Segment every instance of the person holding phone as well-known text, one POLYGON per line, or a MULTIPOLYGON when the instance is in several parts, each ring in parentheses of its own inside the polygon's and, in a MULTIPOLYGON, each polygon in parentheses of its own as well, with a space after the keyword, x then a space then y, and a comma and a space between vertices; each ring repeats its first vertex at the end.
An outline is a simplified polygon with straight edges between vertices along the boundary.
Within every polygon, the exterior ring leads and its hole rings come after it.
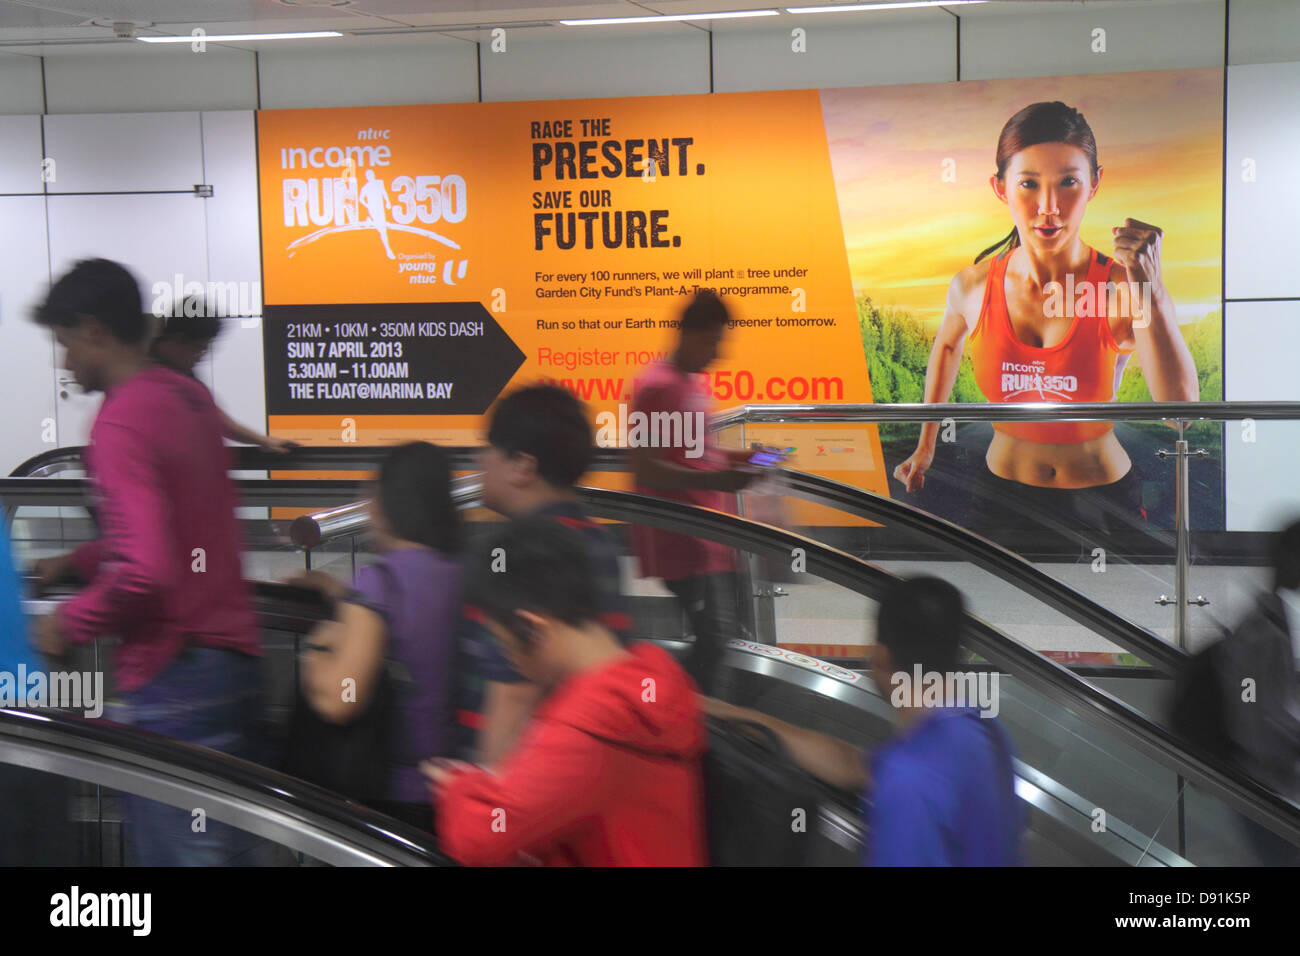
MULTIPOLYGON (((968 342, 977 385, 994 402, 1112 402, 1128 359, 1135 354, 1155 401, 1196 401, 1199 397, 1197 370, 1177 323, 1174 303, 1162 279, 1162 229, 1131 217, 1112 229, 1113 245, 1110 256, 1085 244, 1079 235, 1088 203, 1100 189, 1102 175, 1094 134, 1082 114, 1061 102, 1037 102, 1021 110, 1006 123, 999 138, 991 188, 1012 216, 1012 232, 953 277, 928 363, 924 401, 943 402, 951 393, 968 342), (1079 290, 1077 298, 1061 297, 1061 290, 1079 290)), ((1046 513, 1105 531, 1141 515, 1141 482, 1108 422, 996 423, 984 470, 976 477, 969 525, 992 528, 1022 527, 1028 512, 1046 513)), ((916 451, 893 471, 908 493, 919 490, 934 459, 939 423, 923 424, 916 451)))
MULTIPOLYGON (((696 638, 687 665, 688 672, 706 692, 712 688, 724 643, 738 634, 738 608, 735 551, 727 546, 682 534, 632 525, 631 536, 644 576, 660 578, 682 605, 696 638)), ((635 384, 634 410, 652 416, 657 413, 677 414, 704 423, 712 402, 705 372, 719 356, 730 316, 724 301, 711 292, 701 291, 687 304, 680 324, 678 342, 672 356, 651 366, 635 384)), ((735 514, 734 494, 757 480, 761 469, 748 461, 754 450, 727 451, 717 446, 705 430, 702 453, 693 458, 686 447, 629 447, 636 492, 735 514)))

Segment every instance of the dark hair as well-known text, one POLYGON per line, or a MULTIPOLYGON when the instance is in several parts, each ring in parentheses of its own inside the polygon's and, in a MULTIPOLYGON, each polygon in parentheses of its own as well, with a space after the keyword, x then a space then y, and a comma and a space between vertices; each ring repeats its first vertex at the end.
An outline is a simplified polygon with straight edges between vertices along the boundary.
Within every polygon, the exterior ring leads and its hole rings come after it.
POLYGON ((707 290, 699 290, 685 309, 680 324, 680 332, 686 333, 710 330, 720 326, 725 326, 730 320, 730 315, 726 305, 716 294, 707 290))
POLYGON ((171 313, 163 319, 162 324, 155 336, 154 341, 169 340, 177 340, 189 343, 209 342, 216 338, 222 330, 222 321, 224 317, 208 307, 204 297, 197 295, 190 295, 177 300, 171 313))
POLYGON ((1271 555, 1274 572, 1274 589, 1285 588, 1293 589, 1300 588, 1300 519, 1288 525, 1276 534, 1272 541, 1271 555))
MULTIPOLYGON (((1059 101, 1034 103, 1020 110, 1005 123, 998 140, 996 158, 996 176, 1001 180, 1012 157, 1025 148, 1046 143, 1064 143, 1081 149, 1088 158, 1094 180, 1098 172, 1097 147, 1093 131, 1081 112, 1059 101)), ((981 252, 975 259, 976 264, 987 256, 1002 249, 1011 250, 1020 245, 1018 231, 1014 226, 1009 235, 981 252)))
POLYGON ((451 475, 450 458, 444 450, 430 443, 418 441, 401 445, 390 451, 380 467, 378 479, 379 506, 393 534, 400 539, 412 541, 447 554, 459 553, 461 545, 461 531, 459 514, 451 497, 451 475))
POLYGON ((44 302, 36 308, 33 317, 37 323, 49 328, 75 328, 80 325, 83 316, 90 316, 103 324, 113 337, 123 344, 136 345, 144 341, 150 332, 151 322, 144 310, 140 287, 134 276, 120 264, 106 259, 81 260, 53 284, 44 302))
POLYGON ((891 587, 880 601, 877 620, 877 641, 889 650, 895 671, 911 671, 916 664, 920 664, 923 672, 950 672, 956 668, 965 612, 965 601, 960 591, 948 582, 934 577, 921 576, 901 581, 891 587))
POLYGON ((543 515, 512 520, 473 551, 466 568, 465 603, 502 626, 524 643, 531 643, 531 636, 518 620, 515 613, 521 610, 546 615, 574 627, 599 619, 599 590, 586 543, 579 532, 543 515))
POLYGON ((539 384, 521 388, 502 398, 494 408, 487 434, 488 442, 508 455, 527 454, 536 458, 538 474, 549 484, 559 488, 572 487, 591 465, 593 436, 584 405, 573 395, 559 386, 539 384))

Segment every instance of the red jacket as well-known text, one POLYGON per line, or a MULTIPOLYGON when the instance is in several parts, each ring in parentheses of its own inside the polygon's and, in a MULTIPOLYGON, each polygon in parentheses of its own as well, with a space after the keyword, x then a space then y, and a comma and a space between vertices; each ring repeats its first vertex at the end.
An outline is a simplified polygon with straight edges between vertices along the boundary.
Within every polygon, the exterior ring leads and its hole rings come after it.
POLYGON ((704 866, 706 862, 700 758, 706 743, 694 684, 667 652, 645 642, 631 645, 628 655, 567 679, 544 699, 513 749, 496 771, 474 770, 458 774, 443 789, 436 803, 438 837, 446 854, 466 865, 497 865, 533 861, 548 865, 704 866))

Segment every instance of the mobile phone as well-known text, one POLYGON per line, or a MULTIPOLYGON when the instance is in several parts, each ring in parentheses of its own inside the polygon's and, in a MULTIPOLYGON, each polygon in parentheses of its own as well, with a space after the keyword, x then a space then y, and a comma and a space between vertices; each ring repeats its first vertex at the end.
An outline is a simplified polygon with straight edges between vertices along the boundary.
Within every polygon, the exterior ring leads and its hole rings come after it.
POLYGON ((747 459, 748 463, 760 467, 771 467, 779 464, 785 460, 793 449, 789 448, 783 451, 775 448, 766 447, 757 451, 747 459))

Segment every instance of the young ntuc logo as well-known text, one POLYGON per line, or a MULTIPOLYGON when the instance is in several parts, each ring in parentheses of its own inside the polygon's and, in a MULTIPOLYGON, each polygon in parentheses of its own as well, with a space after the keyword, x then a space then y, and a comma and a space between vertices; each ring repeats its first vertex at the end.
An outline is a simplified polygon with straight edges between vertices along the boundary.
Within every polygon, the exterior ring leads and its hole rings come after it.
POLYGON ((406 274, 411 284, 455 283, 467 273, 468 259, 445 256, 441 264, 435 252, 395 253, 390 234, 405 233, 438 243, 457 252, 462 246, 450 237, 425 226, 441 223, 454 224, 464 221, 468 213, 466 180, 457 173, 386 177, 392 160, 392 148, 387 143, 392 131, 387 129, 365 129, 357 131, 357 143, 348 145, 281 147, 280 168, 284 171, 304 170, 308 175, 282 178, 283 225, 287 228, 313 228, 286 246, 290 258, 299 250, 326 237, 348 232, 373 231, 377 240, 375 251, 398 263, 398 274, 406 274))
POLYGON ((1077 376, 1071 375, 1048 374, 1045 360, 1034 360, 1028 363, 1006 361, 1001 364, 1001 389, 1004 401, 1022 400, 1022 396, 1044 401, 1058 400, 1071 401, 1078 388, 1077 376))

